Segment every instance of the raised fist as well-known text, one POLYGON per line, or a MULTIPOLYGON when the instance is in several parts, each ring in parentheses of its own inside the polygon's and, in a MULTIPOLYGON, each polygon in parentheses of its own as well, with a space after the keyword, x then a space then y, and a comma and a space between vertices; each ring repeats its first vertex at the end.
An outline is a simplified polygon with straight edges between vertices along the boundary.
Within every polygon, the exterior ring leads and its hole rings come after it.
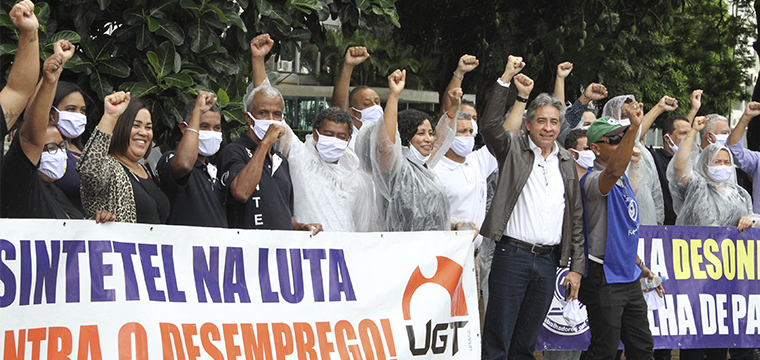
POLYGON ((560 64, 559 64, 557 68, 557 77, 564 79, 565 78, 570 74, 573 68, 573 64, 569 62, 564 62, 560 64))
POLYGON ((745 116, 753 118, 759 115, 760 115, 760 102, 754 102, 755 101, 748 103, 748 104, 745 110, 744 115, 745 116))
POLYGON ((251 40, 250 45, 251 53, 253 58, 264 58, 271 50, 275 42, 270 38, 269 34, 262 34, 255 37, 251 40))
POLYGON ((450 100, 450 104, 456 108, 458 108, 458 104, 460 103, 460 100, 463 95, 463 92, 461 88, 453 88, 446 94, 450 100))
POLYGON ((57 53, 50 56, 43 64, 42 75, 44 81, 50 84, 55 84, 58 80, 63 68, 65 61, 62 54, 57 53))
POLYGON ((404 89, 406 76, 406 70, 400 70, 396 69, 392 74, 390 74, 388 78, 389 82, 389 87, 391 94, 399 95, 402 91, 404 89))
POLYGON ((667 96, 663 96, 657 105, 663 109, 665 111, 671 112, 676 110, 678 107, 678 103, 677 99, 667 96))
POLYGON ((703 90, 699 89, 693 91, 690 97, 691 107, 692 110, 698 110, 701 106, 701 99, 703 92, 703 90))
POLYGON ((464 54, 459 60, 458 64, 457 71, 463 74, 471 71, 475 69, 479 64, 479 60, 475 56, 464 54))
POLYGON ((694 121, 693 120, 692 129, 693 129, 698 132, 702 130, 705 126, 707 123, 709 119, 705 116, 698 116, 700 117, 696 117, 694 121))
POLYGON ((210 110, 211 107, 213 107, 217 100, 217 97, 213 93, 205 91, 199 91, 196 99, 195 108, 200 109, 203 114, 210 110))
POLYGON ((24 0, 14 5, 9 14, 9 15, 16 27, 23 33, 36 32, 39 26, 39 22, 34 13, 34 4, 29 0, 24 0))
POLYGON ((73 57, 76 47, 67 40, 62 39, 53 44, 54 53, 59 55, 62 57, 64 64, 73 57))
POLYGON ((593 83, 588 86, 583 94, 591 100, 596 100, 596 101, 604 99, 608 96, 608 92, 605 86, 597 83, 593 83))
POLYGON ((370 55, 365 47, 361 46, 354 46, 356 47, 351 47, 347 49, 345 56, 344 63, 347 65, 355 66, 360 64, 366 60, 370 57, 370 55))
POLYGON ((520 57, 509 55, 505 68, 505 70, 502 76, 502 81, 511 81, 514 76, 518 73, 525 67, 525 63, 523 61, 522 57, 520 57))
POLYGON ((534 81, 526 75, 522 74, 518 74, 512 79, 518 91, 518 96, 525 98, 529 97, 534 85, 534 81))
POLYGON ((121 115, 126 109, 131 99, 131 92, 115 92, 105 97, 104 106, 105 114, 109 115, 113 117, 117 117, 121 115))
POLYGON ((621 107, 621 114, 628 114, 632 125, 639 126, 641 122, 643 111, 643 105, 635 101, 628 103, 624 103, 621 107))

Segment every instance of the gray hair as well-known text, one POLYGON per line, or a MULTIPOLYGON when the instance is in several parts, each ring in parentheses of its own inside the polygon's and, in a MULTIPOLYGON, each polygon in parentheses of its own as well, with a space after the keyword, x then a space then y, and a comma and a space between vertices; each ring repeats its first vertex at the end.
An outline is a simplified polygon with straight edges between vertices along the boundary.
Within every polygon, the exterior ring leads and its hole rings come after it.
POLYGON ((565 108, 560 100, 547 93, 540 93, 531 103, 526 112, 525 117, 532 125, 537 109, 546 106, 553 106, 558 110, 560 118, 560 124, 564 123, 565 117, 565 108))
POLYGON ((246 93, 243 99, 244 109, 247 113, 252 107, 252 104, 255 94, 260 93, 264 94, 266 97, 275 98, 279 98, 284 103, 284 99, 281 93, 275 88, 270 85, 262 85, 257 87, 252 83, 247 86, 246 93))
POLYGON ((472 117, 467 113, 463 111, 459 110, 457 110, 456 115, 456 120, 472 120, 472 117))
POLYGON ((708 121, 704 127, 700 132, 700 136, 703 140, 706 137, 707 133, 712 131, 714 129, 716 121, 724 121, 730 125, 727 118, 721 115, 717 114, 710 114, 705 116, 708 118, 708 121))

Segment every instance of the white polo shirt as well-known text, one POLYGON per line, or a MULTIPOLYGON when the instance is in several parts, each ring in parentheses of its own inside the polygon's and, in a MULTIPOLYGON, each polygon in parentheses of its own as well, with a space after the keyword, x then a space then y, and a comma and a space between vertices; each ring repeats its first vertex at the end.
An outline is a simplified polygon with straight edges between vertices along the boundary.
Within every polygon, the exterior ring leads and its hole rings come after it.
MULTIPOLYGON (((487 190, 487 177, 498 168, 498 163, 495 157, 484 146, 478 150, 471 153, 466 157, 464 163, 458 163, 444 156, 434 169, 440 181, 445 188, 450 204, 451 216, 474 222, 480 228, 484 220, 486 212, 487 190)), ((482 241, 482 236, 478 235, 474 242, 477 248, 482 241)))

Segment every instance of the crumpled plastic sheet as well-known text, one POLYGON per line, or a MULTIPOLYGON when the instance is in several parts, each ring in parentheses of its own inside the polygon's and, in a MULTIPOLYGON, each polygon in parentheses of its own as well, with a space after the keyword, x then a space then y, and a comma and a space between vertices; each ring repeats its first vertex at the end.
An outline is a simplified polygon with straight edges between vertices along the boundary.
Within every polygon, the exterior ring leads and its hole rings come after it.
POLYGON ((727 150, 731 158, 731 167, 734 168, 733 157, 727 147, 716 144, 710 144, 698 154, 698 148, 695 144, 690 156, 689 166, 691 170, 678 177, 674 170, 675 157, 668 168, 668 177, 672 191, 676 190, 682 201, 676 211, 677 215, 676 225, 709 226, 737 226, 740 217, 747 217, 756 222, 755 227, 760 226, 760 215, 752 213, 752 201, 748 192, 737 184, 735 170, 729 179, 721 183, 716 183, 708 177, 708 167, 714 160, 721 150, 727 150))
POLYGON ((427 162, 428 168, 424 168, 421 163, 414 159, 406 147, 402 147, 397 125, 396 132, 396 141, 392 143, 385 129, 384 117, 375 124, 363 124, 355 146, 364 170, 371 170, 382 223, 381 230, 396 231, 451 230, 451 223, 449 203, 443 186, 432 169, 450 148, 456 134, 456 121, 451 120, 444 114, 438 122, 436 128, 436 138, 431 155, 427 162))
POLYGON ((301 142, 288 125, 284 121, 279 124, 287 128, 287 134, 281 137, 274 147, 288 158, 294 193, 294 218, 300 223, 320 223, 325 231, 362 232, 379 230, 377 207, 375 203, 371 178, 361 169, 359 159, 349 147, 336 164, 327 163, 320 158, 312 134, 307 134, 305 142, 301 142))
MULTIPOLYGON (((626 172, 634 192, 639 208, 639 221, 640 225, 664 225, 664 203, 661 185, 659 179, 654 159, 646 148, 641 142, 637 140, 635 143, 636 148, 641 152, 641 158, 638 168, 630 163, 626 172)), ((627 98, 635 99, 634 95, 622 95, 614 98, 608 101, 603 110, 603 116, 609 116, 615 119, 621 119, 621 107, 627 98)), ((637 134, 637 139, 641 138, 641 127, 637 134)))

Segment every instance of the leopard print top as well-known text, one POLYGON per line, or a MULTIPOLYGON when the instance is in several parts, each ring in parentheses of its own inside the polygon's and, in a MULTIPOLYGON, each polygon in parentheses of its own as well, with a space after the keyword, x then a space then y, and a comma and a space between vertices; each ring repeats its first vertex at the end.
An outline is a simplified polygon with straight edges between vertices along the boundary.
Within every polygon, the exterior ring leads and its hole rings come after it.
POLYGON ((77 164, 77 170, 81 179, 81 192, 82 202, 88 217, 93 217, 95 212, 99 210, 106 210, 115 215, 118 222, 136 223, 136 208, 132 186, 127 173, 117 159, 107 154, 113 134, 107 134, 96 128, 86 145, 77 164))

